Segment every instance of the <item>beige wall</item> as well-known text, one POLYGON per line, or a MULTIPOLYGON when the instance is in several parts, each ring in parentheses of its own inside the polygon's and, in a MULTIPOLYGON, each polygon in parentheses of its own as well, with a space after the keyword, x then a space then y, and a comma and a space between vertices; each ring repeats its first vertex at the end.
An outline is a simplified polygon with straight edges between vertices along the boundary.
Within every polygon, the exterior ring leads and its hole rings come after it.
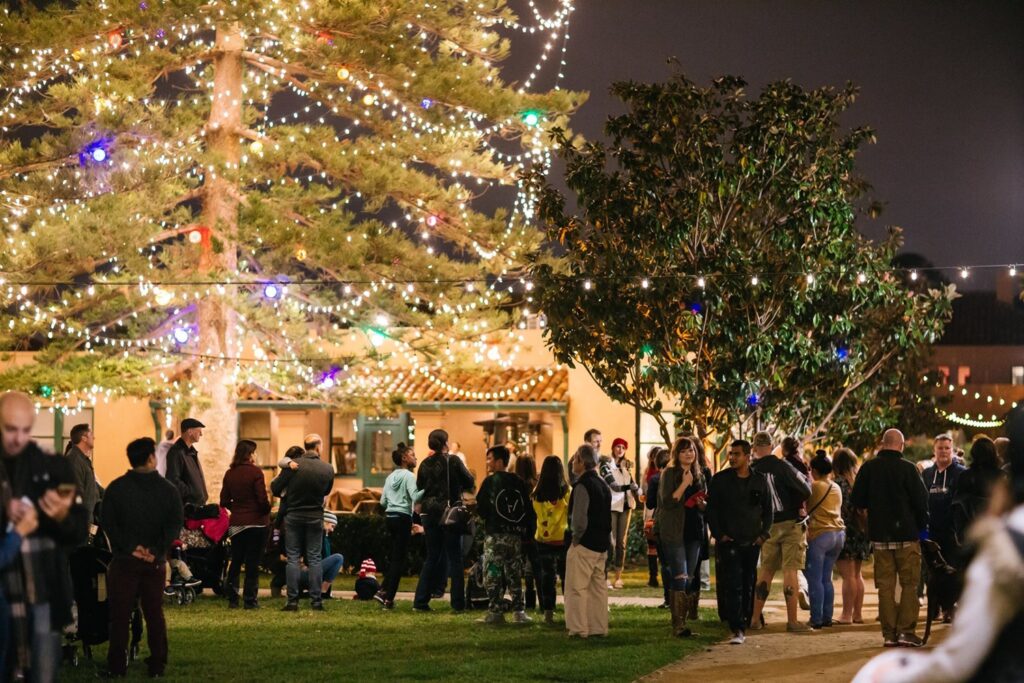
POLYGON ((129 469, 126 452, 127 444, 140 437, 155 437, 155 428, 148 400, 142 399, 123 399, 98 404, 94 410, 93 432, 95 436, 94 467, 97 477, 102 484, 106 485, 129 469))

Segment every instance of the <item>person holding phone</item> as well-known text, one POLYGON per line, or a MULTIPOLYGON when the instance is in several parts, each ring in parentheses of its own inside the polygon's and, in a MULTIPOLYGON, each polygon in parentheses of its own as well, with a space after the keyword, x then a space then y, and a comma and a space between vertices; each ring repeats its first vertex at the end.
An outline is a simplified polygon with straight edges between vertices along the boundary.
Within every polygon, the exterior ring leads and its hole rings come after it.
MULTIPOLYGON (((23 675, 30 680, 55 680, 61 655, 60 632, 72 619, 72 597, 67 553, 83 543, 88 533, 87 509, 76 498, 73 472, 67 460, 45 452, 30 438, 36 410, 31 398, 22 392, 6 392, 0 398, 0 460, 3 464, 0 486, 0 500, 6 508, 11 500, 22 498, 34 507, 38 516, 38 527, 30 536, 32 544, 22 544, 21 562, 12 562, 4 571, 4 582, 12 616, 12 633, 20 634, 8 643, 11 659, 9 675, 23 675)), ((22 518, 12 518, 16 525, 22 518)))

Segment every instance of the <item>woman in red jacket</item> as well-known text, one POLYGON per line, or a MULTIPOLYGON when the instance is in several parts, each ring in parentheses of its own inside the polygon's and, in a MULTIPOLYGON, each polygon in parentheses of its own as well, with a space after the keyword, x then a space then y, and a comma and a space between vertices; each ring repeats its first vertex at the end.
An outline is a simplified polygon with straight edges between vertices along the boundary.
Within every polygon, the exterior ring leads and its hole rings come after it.
POLYGON ((259 561, 266 542, 271 507, 262 470, 255 463, 253 457, 257 447, 255 442, 243 439, 237 445, 230 467, 224 476, 221 492, 220 505, 230 510, 229 535, 231 539, 231 560, 225 584, 225 591, 231 608, 237 608, 239 604, 237 585, 243 562, 246 572, 243 596, 245 610, 258 608, 257 594, 259 579, 259 561))

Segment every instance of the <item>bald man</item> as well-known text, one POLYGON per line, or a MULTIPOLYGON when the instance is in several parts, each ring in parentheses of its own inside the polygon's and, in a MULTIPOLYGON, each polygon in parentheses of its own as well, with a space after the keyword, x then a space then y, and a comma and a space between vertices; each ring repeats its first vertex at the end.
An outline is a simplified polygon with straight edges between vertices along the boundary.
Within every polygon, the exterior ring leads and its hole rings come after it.
POLYGON ((2 523, 8 523, 7 510, 11 499, 27 498, 38 509, 39 527, 23 544, 20 561, 13 562, 5 571, 4 582, 11 609, 13 634, 25 634, 10 643, 14 668, 30 680, 55 681, 61 653, 59 632, 72 621, 70 583, 66 553, 85 542, 88 531, 88 514, 75 490, 74 475, 67 460, 42 451, 30 438, 36 409, 30 397, 19 392, 7 392, 0 397, 0 496, 2 523))
POLYGON ((860 468, 852 492, 852 505, 862 513, 867 512, 868 537, 873 547, 876 585, 879 595, 879 609, 884 647, 919 647, 924 643, 915 633, 919 609, 917 590, 921 573, 921 558, 920 539, 926 534, 928 525, 928 492, 914 464, 903 458, 904 436, 898 429, 890 429, 884 432, 879 453, 860 468), (902 591, 898 608, 895 600, 895 587, 898 580, 902 591))

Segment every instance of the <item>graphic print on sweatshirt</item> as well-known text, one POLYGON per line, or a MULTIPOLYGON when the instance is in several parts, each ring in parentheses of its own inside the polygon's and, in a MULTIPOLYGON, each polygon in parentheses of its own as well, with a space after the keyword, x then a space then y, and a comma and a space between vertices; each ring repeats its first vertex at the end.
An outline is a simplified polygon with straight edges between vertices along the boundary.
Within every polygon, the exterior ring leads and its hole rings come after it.
POLYGON ((499 491, 494 501, 494 508, 497 514, 504 520, 513 524, 520 524, 525 518, 527 503, 518 489, 512 488, 505 488, 499 491))

